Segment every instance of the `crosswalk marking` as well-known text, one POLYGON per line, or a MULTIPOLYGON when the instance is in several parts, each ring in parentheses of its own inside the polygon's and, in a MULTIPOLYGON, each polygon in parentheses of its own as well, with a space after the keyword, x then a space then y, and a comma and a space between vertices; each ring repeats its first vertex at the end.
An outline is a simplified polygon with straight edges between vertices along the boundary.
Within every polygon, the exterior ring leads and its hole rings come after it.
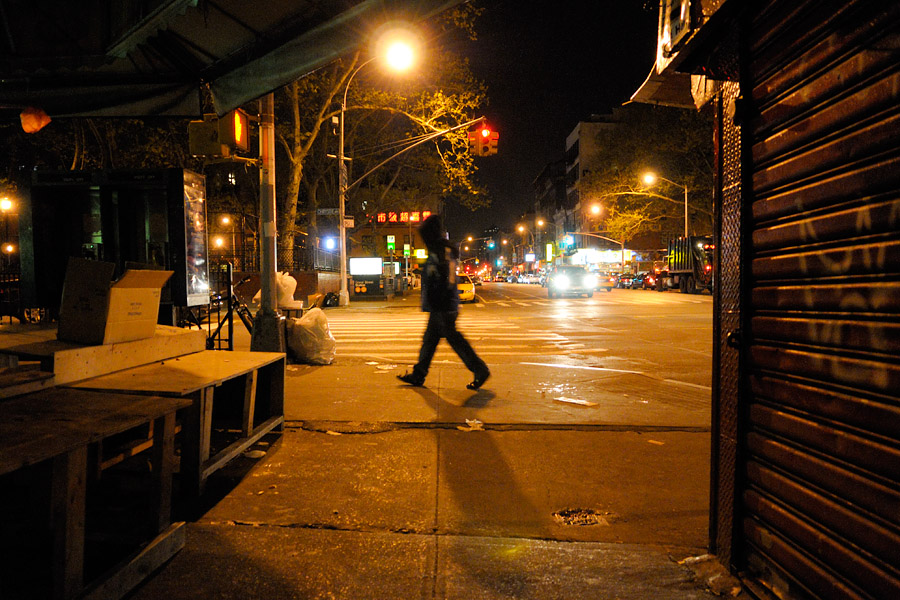
MULTIPOLYGON (((365 315, 336 313, 329 316, 329 327, 337 342, 337 357, 372 358, 395 361, 415 361, 429 316, 425 313, 389 314, 379 317, 365 315)), ((474 346, 479 355, 487 359, 491 357, 529 357, 583 352, 585 345, 554 331, 526 329, 517 324, 485 316, 475 316, 470 313, 461 315, 458 322, 459 329, 474 346)), ((446 342, 441 342, 435 356, 435 360, 459 360, 446 342)))

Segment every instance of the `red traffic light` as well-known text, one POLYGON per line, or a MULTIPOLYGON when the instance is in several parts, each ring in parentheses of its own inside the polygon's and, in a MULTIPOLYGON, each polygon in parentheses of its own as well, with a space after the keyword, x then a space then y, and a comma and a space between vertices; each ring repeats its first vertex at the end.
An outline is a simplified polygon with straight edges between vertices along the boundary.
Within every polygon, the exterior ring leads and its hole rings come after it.
POLYGON ((491 134, 491 130, 487 127, 483 127, 480 131, 482 137, 485 138, 489 138, 491 134))

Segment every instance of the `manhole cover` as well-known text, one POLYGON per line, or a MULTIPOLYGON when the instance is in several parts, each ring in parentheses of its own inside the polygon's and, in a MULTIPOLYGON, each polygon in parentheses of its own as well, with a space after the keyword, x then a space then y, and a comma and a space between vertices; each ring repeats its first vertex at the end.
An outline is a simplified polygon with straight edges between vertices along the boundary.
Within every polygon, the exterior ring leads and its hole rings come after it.
POLYGON ((610 513, 605 513, 601 514, 592 509, 565 509, 553 513, 554 518, 562 525, 577 526, 609 525, 608 517, 610 513))

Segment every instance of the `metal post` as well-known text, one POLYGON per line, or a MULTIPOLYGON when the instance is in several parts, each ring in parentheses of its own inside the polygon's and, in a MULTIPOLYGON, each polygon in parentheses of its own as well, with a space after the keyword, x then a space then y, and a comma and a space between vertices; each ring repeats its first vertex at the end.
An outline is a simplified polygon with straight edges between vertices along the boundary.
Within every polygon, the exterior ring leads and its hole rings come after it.
POLYGON ((350 81, 348 81, 341 105, 339 129, 338 154, 339 182, 339 221, 340 243, 340 282, 339 305, 344 306, 349 303, 349 294, 347 282, 347 250, 346 246, 345 207, 348 178, 345 162, 345 146, 344 146, 346 99, 350 81))
POLYGON ((282 320, 277 312, 276 279, 276 255, 275 181, 274 106, 274 95, 270 92, 260 100, 259 154, 260 158, 260 246, 261 306, 254 319, 251 338, 251 350, 258 351, 284 352, 285 348, 282 320))
POLYGON ((689 234, 689 228, 688 205, 688 190, 687 186, 684 186, 684 220, 685 218, 684 233, 685 239, 687 239, 689 234))

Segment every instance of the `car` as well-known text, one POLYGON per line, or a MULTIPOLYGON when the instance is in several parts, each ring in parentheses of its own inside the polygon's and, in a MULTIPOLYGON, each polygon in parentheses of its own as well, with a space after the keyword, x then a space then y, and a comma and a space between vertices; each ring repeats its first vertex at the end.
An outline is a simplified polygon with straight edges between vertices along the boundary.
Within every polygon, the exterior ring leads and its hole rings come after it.
POLYGON ((530 273, 525 273, 523 279, 522 283, 532 284, 536 284, 540 283, 540 279, 538 275, 532 272, 528 272, 530 273))
POLYGON ((622 289, 627 289, 631 288, 632 283, 633 279, 633 275, 629 273, 617 275, 616 287, 622 289))
POLYGON ((514 274, 512 274, 507 277, 506 281, 509 283, 518 283, 518 276, 514 274))
POLYGON ((598 285, 598 277, 588 271, 584 267, 576 265, 558 265, 550 272, 547 284, 549 298, 570 294, 584 294, 588 297, 592 296, 598 285))
POLYGON ((631 289, 654 289, 656 286, 656 277, 654 273, 648 272, 639 272, 632 281, 631 289))
POLYGON ((597 280, 597 289, 609 292, 618 285, 618 274, 601 271, 597 271, 593 273, 597 280))
POLYGON ((460 302, 476 302, 475 285, 471 278, 467 275, 463 274, 457 274, 457 287, 459 291, 460 302))

